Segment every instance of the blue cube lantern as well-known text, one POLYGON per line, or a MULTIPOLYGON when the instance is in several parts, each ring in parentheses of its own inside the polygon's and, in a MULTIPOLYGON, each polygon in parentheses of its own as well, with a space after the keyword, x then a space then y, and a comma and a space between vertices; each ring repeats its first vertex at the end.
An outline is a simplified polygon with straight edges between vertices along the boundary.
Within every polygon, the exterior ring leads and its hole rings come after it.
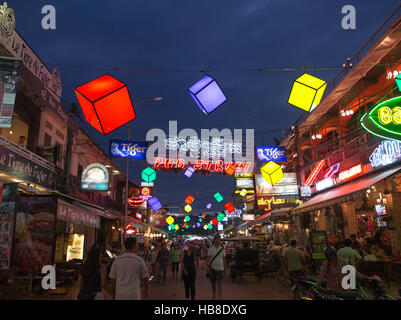
POLYGON ((211 202, 210 204, 209 202, 206 207, 208 208, 206 209, 210 209, 212 206, 211 202))
POLYGON ((162 207, 161 203, 160 202, 157 197, 153 197, 148 200, 148 204, 154 212, 155 212, 161 209, 162 207))
POLYGON ((189 92, 199 107, 204 113, 208 115, 212 112, 227 100, 227 99, 223 92, 218 85, 216 81, 211 76, 205 75, 202 79, 189 88, 189 92))
POLYGON ((188 177, 189 178, 194 174, 195 170, 192 166, 189 166, 185 172, 184 171, 184 175, 188 177))

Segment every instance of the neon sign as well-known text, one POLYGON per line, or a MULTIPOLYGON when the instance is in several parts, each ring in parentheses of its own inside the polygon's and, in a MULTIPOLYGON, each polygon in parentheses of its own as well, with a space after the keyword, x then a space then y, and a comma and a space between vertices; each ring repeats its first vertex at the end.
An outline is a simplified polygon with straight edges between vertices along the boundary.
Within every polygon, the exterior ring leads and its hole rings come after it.
POLYGON ((109 155, 112 157, 117 158, 133 159, 142 160, 146 159, 146 153, 148 146, 148 142, 138 142, 118 140, 111 140, 110 143, 109 155))
POLYGON ((392 163, 401 157, 401 141, 391 141, 387 140, 380 143, 380 144, 374 151, 369 158, 370 161, 373 167, 384 166, 392 163))
POLYGON ((363 165, 359 164, 347 170, 340 172, 338 179, 340 181, 344 181, 354 177, 358 176, 362 174, 362 166, 363 165))
MULTIPOLYGON (((227 170, 231 166, 235 166, 237 172, 247 172, 250 170, 251 162, 229 162, 225 163, 223 160, 211 161, 197 160, 191 165, 196 171, 203 170, 215 172, 222 172, 227 170)), ((173 159, 158 157, 156 157, 153 165, 155 169, 163 169, 161 168, 170 169, 185 169, 190 165, 185 163, 184 159, 173 159)))
POLYGON ((320 160, 313 169, 310 175, 307 180, 306 179, 305 185, 309 186, 312 185, 316 178, 318 174, 324 166, 325 160, 320 160))
POLYGON ((271 161, 280 162, 287 162, 286 150, 285 147, 272 147, 266 146, 268 147, 258 147, 256 148, 257 154, 257 158, 259 161, 263 161, 267 162, 271 161))
POLYGON ((399 96, 380 103, 374 107, 371 111, 363 115, 360 121, 363 128, 372 134, 380 137, 396 141, 401 140, 401 96, 399 96))
POLYGON ((330 177, 323 180, 316 182, 316 190, 319 191, 326 189, 333 186, 335 184, 335 180, 332 178, 330 177))
POLYGON ((324 177, 326 178, 330 178, 335 174, 338 172, 340 165, 340 163, 337 163, 330 167, 330 170, 326 173, 324 177))

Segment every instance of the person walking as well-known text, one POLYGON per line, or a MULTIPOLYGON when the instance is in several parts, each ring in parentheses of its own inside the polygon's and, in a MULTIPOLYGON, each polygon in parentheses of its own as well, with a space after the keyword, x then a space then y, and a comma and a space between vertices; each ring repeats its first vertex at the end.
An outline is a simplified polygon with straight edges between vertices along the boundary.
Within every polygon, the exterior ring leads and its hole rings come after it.
POLYGON ((109 275, 112 280, 112 290, 115 300, 141 300, 141 292, 140 288, 142 283, 143 289, 143 298, 148 298, 148 282, 149 274, 145 263, 143 259, 137 255, 137 239, 134 237, 128 237, 124 242, 125 252, 121 255, 113 262, 109 275))
POLYGON ((186 298, 188 301, 191 297, 191 300, 195 300, 195 296, 196 290, 195 291, 196 277, 196 271, 199 265, 199 261, 195 254, 195 247, 192 241, 187 244, 189 250, 184 250, 181 255, 180 264, 180 270, 182 270, 182 275, 184 282, 185 292, 186 298))
POLYGON ((80 300, 104 300, 103 290, 107 290, 107 286, 106 267, 101 262, 102 255, 102 251, 98 244, 94 244, 90 250, 86 261, 80 268, 79 272, 78 283, 80 286, 80 290, 77 299, 80 300))
POLYGON ((290 245, 290 247, 285 251, 284 255, 284 259, 291 281, 292 285, 295 277, 302 273, 303 273, 304 267, 304 258, 303 254, 300 250, 296 248, 296 244, 297 244, 296 240, 291 240, 290 245))
POLYGON ((157 257, 158 255, 158 245, 156 244, 152 245, 153 249, 151 247, 150 259, 151 271, 153 276, 157 275, 156 274, 157 257))
POLYGON ((318 279, 316 283, 319 287, 324 281, 327 277, 326 289, 338 292, 343 290, 341 283, 343 276, 341 272, 341 268, 340 264, 337 259, 336 249, 331 246, 327 246, 323 252, 326 258, 324 262, 318 279))
POLYGON ((172 270, 173 280, 175 279, 176 281, 178 278, 179 267, 180 261, 180 257, 181 253, 178 249, 178 245, 177 244, 173 244, 175 245, 172 245, 170 253, 172 266, 172 270))
POLYGON ((158 271, 158 283, 163 285, 165 284, 167 267, 168 262, 170 255, 169 251, 167 250, 165 242, 162 242, 161 247, 161 248, 158 253, 157 257, 158 271), (161 278, 161 277, 163 273, 163 278, 161 278))
POLYGON ((222 280, 225 272, 227 268, 226 257, 225 249, 221 245, 221 240, 219 235, 216 235, 213 242, 213 246, 210 247, 208 251, 207 268, 207 275, 211 282, 213 296, 212 299, 216 299, 216 287, 217 289, 217 294, 220 301, 222 297, 222 280))

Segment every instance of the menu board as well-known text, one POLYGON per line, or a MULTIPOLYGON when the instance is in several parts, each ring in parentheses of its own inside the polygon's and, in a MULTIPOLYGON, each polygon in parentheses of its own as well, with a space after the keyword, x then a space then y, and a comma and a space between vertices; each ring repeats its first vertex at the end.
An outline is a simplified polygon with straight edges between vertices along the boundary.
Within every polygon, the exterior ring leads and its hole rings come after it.
POLYGON ((0 218, 0 269, 9 269, 12 235, 14 223, 15 203, 18 185, 17 183, 13 183, 5 184, 1 183, 1 191, 0 218))
POLYGON ((312 255, 312 259, 317 260, 325 259, 325 256, 323 252, 324 250, 328 245, 327 235, 326 231, 312 231, 310 234, 311 247, 312 255))

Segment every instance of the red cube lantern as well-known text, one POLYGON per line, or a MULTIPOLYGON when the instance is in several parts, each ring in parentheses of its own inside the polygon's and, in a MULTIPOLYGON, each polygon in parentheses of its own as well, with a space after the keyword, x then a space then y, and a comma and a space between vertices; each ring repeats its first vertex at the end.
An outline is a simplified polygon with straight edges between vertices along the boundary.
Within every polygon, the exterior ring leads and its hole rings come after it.
POLYGON ((217 225, 219 221, 217 221, 219 220, 215 218, 211 220, 211 224, 213 225, 217 225))
POLYGON ((91 125, 97 130, 103 134, 107 134, 113 131, 136 118, 132 102, 126 85, 108 74, 74 89, 86 120, 91 125))
POLYGON ((194 198, 192 195, 188 195, 185 200, 185 203, 189 205, 193 202, 194 198))
POLYGON ((233 212, 235 209, 235 207, 229 202, 224 205, 224 206, 229 213, 233 212))

